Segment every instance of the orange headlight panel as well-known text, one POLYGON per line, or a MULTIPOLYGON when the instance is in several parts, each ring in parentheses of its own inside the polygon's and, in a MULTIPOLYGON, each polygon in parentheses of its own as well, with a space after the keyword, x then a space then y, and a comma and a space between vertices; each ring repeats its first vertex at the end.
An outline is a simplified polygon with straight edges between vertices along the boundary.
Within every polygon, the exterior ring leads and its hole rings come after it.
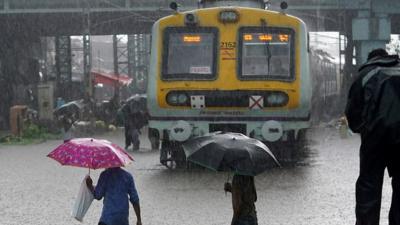
POLYGON ((201 42, 201 36, 195 35, 184 35, 183 38, 183 42, 201 42))
POLYGON ((259 35, 259 40, 262 41, 271 41, 272 39, 272 35, 268 34, 262 34, 264 35, 259 35))
POLYGON ((289 40, 289 35, 285 34, 280 34, 279 36, 279 40, 282 42, 288 42, 289 40))
POLYGON ((245 34, 244 33, 243 38, 245 41, 249 41, 253 40, 253 36, 250 34, 245 34))

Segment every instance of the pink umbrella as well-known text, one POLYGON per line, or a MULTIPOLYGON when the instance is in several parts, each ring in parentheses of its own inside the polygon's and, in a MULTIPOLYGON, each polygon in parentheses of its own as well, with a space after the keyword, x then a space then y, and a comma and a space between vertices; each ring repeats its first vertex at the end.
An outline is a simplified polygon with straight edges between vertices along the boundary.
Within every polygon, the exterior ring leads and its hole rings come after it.
POLYGON ((63 165, 67 165, 92 169, 117 167, 124 166, 133 161, 133 158, 123 149, 117 145, 110 142, 111 141, 97 139, 87 138, 75 138, 59 146, 50 153, 47 156, 57 161, 63 165))

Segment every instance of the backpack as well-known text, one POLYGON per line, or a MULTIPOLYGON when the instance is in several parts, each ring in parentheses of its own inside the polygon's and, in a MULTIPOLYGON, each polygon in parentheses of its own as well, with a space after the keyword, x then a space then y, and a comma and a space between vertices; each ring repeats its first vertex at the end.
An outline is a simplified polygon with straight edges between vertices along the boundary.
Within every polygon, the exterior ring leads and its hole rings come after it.
POLYGON ((364 92, 364 105, 361 117, 365 125, 366 132, 378 129, 385 133, 385 135, 392 143, 396 143, 400 142, 400 66, 394 66, 392 67, 377 67, 369 72, 362 80, 362 85, 364 92))

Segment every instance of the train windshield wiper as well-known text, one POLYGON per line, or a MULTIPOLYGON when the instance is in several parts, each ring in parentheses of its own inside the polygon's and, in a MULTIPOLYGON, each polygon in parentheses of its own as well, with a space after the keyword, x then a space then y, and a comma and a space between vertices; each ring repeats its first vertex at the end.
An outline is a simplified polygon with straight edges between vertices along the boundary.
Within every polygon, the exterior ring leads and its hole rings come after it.
MULTIPOLYGON (((272 56, 270 50, 270 45, 268 40, 266 40, 264 46, 264 53, 266 56, 267 63, 268 69, 267 74, 270 74, 270 61, 272 56)), ((263 34, 265 35, 267 34, 266 31, 267 26, 266 23, 265 19, 260 19, 263 34)))

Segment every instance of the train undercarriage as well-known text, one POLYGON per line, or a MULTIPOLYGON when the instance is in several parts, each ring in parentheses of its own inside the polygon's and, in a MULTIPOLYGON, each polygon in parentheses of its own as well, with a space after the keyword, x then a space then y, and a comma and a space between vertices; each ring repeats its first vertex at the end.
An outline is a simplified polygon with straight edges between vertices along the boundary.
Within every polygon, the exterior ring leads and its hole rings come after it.
MULTIPOLYGON (((267 145, 278 160, 283 166, 287 165, 291 165, 297 162, 298 157, 301 152, 307 145, 307 139, 306 137, 307 129, 300 129, 297 133, 293 130, 287 131, 284 138, 275 142, 262 141, 267 145)), ((157 134, 157 130, 151 128, 153 137, 152 139, 150 134, 150 139, 152 144, 152 148, 160 148, 160 163, 170 169, 187 169, 195 167, 199 167, 188 161, 187 162, 185 153, 182 146, 184 142, 172 140, 170 140, 166 131, 161 139, 159 139, 159 146, 157 146, 156 137, 153 136, 157 134)))

